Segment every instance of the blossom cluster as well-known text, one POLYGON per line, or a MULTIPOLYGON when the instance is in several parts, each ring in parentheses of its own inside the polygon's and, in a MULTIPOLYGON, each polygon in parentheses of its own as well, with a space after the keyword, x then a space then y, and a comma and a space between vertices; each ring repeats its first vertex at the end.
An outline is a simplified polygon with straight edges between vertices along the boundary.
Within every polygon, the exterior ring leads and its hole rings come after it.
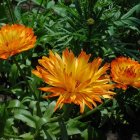
MULTIPOLYGON (((49 53, 49 57, 44 56, 38 60, 39 65, 31 72, 43 80, 48 86, 39 88, 40 90, 51 93, 50 95, 44 96, 45 100, 51 97, 59 97, 57 101, 55 109, 62 108, 64 104, 68 103, 72 103, 76 104, 80 106, 80 113, 84 112, 85 105, 91 109, 97 106, 97 102, 102 103, 102 98, 111 98, 115 95, 114 88, 121 88, 125 90, 130 86, 137 88, 140 88, 140 66, 139 62, 123 56, 117 58, 111 61, 111 65, 107 63, 101 66, 103 60, 100 58, 96 58, 92 61, 89 61, 91 55, 86 53, 82 50, 80 54, 76 57, 72 51, 65 49, 62 53, 62 58, 58 53, 51 51, 49 53)), ((32 29, 24 26, 25 25, 19 25, 16 24, 12 25, 7 25, 3 26, 0 30, 0 59, 7 59, 12 56, 16 54, 30 49, 35 46, 36 38, 32 29)))

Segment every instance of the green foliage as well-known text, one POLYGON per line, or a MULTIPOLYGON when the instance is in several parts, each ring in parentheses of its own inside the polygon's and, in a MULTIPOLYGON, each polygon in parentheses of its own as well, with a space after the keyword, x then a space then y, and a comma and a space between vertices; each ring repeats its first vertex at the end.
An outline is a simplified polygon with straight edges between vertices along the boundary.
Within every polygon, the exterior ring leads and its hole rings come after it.
MULTIPOLYGON (((116 131, 121 131, 123 127, 130 128, 128 127, 136 128, 129 133, 139 133, 138 129, 140 107, 140 89, 128 88, 126 92, 116 90, 116 93, 118 93, 110 103, 104 106, 97 108, 93 114, 85 115, 80 115, 76 106, 69 107, 64 107, 60 110, 54 112, 54 109, 56 102, 51 100, 45 100, 42 98, 43 94, 37 88, 43 86, 43 82, 35 76, 31 74, 32 69, 38 64, 38 59, 45 55, 46 57, 50 49, 60 53, 66 48, 70 48, 77 56, 82 49, 88 53, 91 53, 93 58, 99 56, 103 58, 105 62, 109 62, 114 58, 121 55, 130 57, 140 61, 140 41, 139 37, 140 33, 140 18, 140 5, 138 0, 133 1, 119 0, 37 0, 12 0, 14 1, 4 0, 0 4, 0 25, 16 23, 23 24, 33 28, 37 37, 36 47, 30 51, 20 54, 13 59, 11 58, 7 60, 0 60, 0 139, 14 139, 37 140, 41 139, 54 140, 70 140, 79 139, 90 140, 95 139, 99 140, 106 139, 106 132, 113 128, 116 131), (14 60, 18 61, 20 69, 26 74, 22 75, 14 60), (76 119, 79 115, 80 119, 76 119)), ((84 112, 87 113, 88 109, 84 112)))

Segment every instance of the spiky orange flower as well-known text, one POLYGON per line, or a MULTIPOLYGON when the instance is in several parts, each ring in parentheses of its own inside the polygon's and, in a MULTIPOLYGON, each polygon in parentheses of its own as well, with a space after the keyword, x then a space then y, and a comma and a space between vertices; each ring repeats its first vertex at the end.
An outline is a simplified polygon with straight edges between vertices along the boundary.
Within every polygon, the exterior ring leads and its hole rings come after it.
POLYGON ((117 58, 111 62, 111 72, 112 80, 117 83, 117 87, 120 88, 125 89, 123 90, 127 89, 128 86, 131 86, 139 88, 140 86, 140 64, 136 61, 132 60, 129 58, 124 57, 121 57, 117 58))
POLYGON ((15 24, 13 25, 7 25, 3 26, 0 30, 0 58, 5 59, 9 58, 10 56, 14 55, 23 51, 25 51, 34 47, 36 40, 36 36, 35 38, 34 33, 32 29, 24 26, 24 25, 15 24))
POLYGON ((62 59, 57 53, 53 53, 51 50, 48 57, 43 56, 39 61, 38 61, 41 66, 37 66, 37 70, 33 70, 32 72, 37 76, 43 79, 46 83, 50 85, 50 87, 44 87, 40 88, 40 90, 48 92, 52 92, 53 93, 45 97, 45 98, 59 96, 58 100, 56 104, 55 111, 59 106, 60 108, 66 103, 73 103, 79 105, 81 114, 84 110, 85 105, 86 105, 91 109, 93 108, 92 105, 96 106, 96 101, 101 103, 101 97, 108 98, 110 98, 114 93, 115 92, 109 91, 115 87, 113 85, 109 83, 110 81, 109 77, 105 75, 107 70, 109 66, 110 65, 106 64, 103 67, 99 68, 102 61, 100 58, 94 59, 92 63, 87 62, 89 61, 90 55, 87 55, 83 50, 81 53, 78 57, 75 57, 73 53, 68 51, 68 49, 67 48, 64 52, 63 50, 62 59))

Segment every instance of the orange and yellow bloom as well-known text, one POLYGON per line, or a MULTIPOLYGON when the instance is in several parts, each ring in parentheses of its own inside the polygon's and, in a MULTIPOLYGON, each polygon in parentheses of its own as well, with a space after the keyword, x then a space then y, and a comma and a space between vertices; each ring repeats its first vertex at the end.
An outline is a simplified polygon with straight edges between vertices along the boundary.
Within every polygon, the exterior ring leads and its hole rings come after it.
POLYGON ((61 58, 57 53, 53 53, 51 50, 48 57, 43 56, 39 61, 38 61, 41 66, 37 66, 35 70, 31 71, 37 76, 43 79, 46 83, 50 85, 49 87, 43 87, 39 89, 46 92, 50 92, 53 93, 49 95, 44 97, 45 98, 60 96, 59 97, 56 104, 55 111, 59 106, 60 108, 66 103, 73 103, 79 105, 81 114, 84 110, 85 105, 92 109, 92 105, 96 106, 96 102, 98 102, 102 103, 101 97, 107 98, 111 98, 111 96, 115 94, 115 93, 111 91, 114 87, 111 83, 110 85, 110 80, 108 76, 106 76, 106 71, 108 70, 109 66, 110 65, 106 64, 102 67, 100 67, 102 60, 99 58, 94 59, 91 63, 88 62, 91 55, 87 55, 84 51, 80 52, 82 53, 77 57, 74 56, 73 52, 67 50, 66 48, 65 52, 64 50, 61 58))
POLYGON ((132 86, 138 88, 140 88, 140 64, 136 61, 132 60, 129 58, 124 57, 121 57, 117 58, 111 62, 111 72, 112 80, 117 83, 117 87, 120 88, 125 89, 123 90, 127 89, 128 86, 132 86))
POLYGON ((3 26, 0 30, 0 58, 5 59, 9 58, 9 57, 14 55, 23 51, 25 51, 34 47, 36 40, 36 36, 34 36, 34 33, 32 29, 24 26, 25 25, 14 24, 12 25, 7 25, 3 26))

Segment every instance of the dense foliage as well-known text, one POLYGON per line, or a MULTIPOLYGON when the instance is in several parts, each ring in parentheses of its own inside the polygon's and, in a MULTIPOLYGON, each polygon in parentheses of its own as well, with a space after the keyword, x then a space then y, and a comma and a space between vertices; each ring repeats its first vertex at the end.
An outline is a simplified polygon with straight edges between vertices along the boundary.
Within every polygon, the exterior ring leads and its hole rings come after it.
MULTIPOLYGON (((140 89, 134 86, 129 85, 125 90, 120 88, 115 87, 114 92, 117 94, 111 99, 106 99, 102 98, 103 103, 99 104, 91 110, 87 107, 85 107, 85 112, 81 114, 79 110, 79 106, 72 104, 66 104, 60 109, 54 111, 57 99, 58 97, 46 99, 42 98, 43 96, 48 94, 37 89, 47 85, 39 78, 32 73, 32 71, 38 64, 38 59, 49 55, 49 50, 58 53, 61 57, 63 50, 67 49, 72 50, 75 56, 79 56, 81 49, 88 54, 91 54, 90 61, 91 61, 100 56, 103 60, 102 66, 106 63, 111 63, 115 58, 120 56, 129 57, 133 60, 140 62, 140 9, 140 5, 139 0, 55 0, 3 0, 0 4, 0 28, 6 24, 22 24, 33 29, 37 40, 34 48, 32 49, 10 57, 6 60, 0 59, 0 140, 16 140, 21 139, 34 140, 72 140, 76 139, 85 140, 105 140, 109 131, 117 132, 119 138, 123 140, 130 140, 133 134, 140 136, 139 123, 140 125, 140 89)), ((138 71, 137 79, 140 81, 140 71, 138 71)), ((0 39, 0 47, 3 42, 0 39)), ((0 48, 0 56, 2 51, 0 48)), ((106 73, 110 73, 109 69, 106 73)))

